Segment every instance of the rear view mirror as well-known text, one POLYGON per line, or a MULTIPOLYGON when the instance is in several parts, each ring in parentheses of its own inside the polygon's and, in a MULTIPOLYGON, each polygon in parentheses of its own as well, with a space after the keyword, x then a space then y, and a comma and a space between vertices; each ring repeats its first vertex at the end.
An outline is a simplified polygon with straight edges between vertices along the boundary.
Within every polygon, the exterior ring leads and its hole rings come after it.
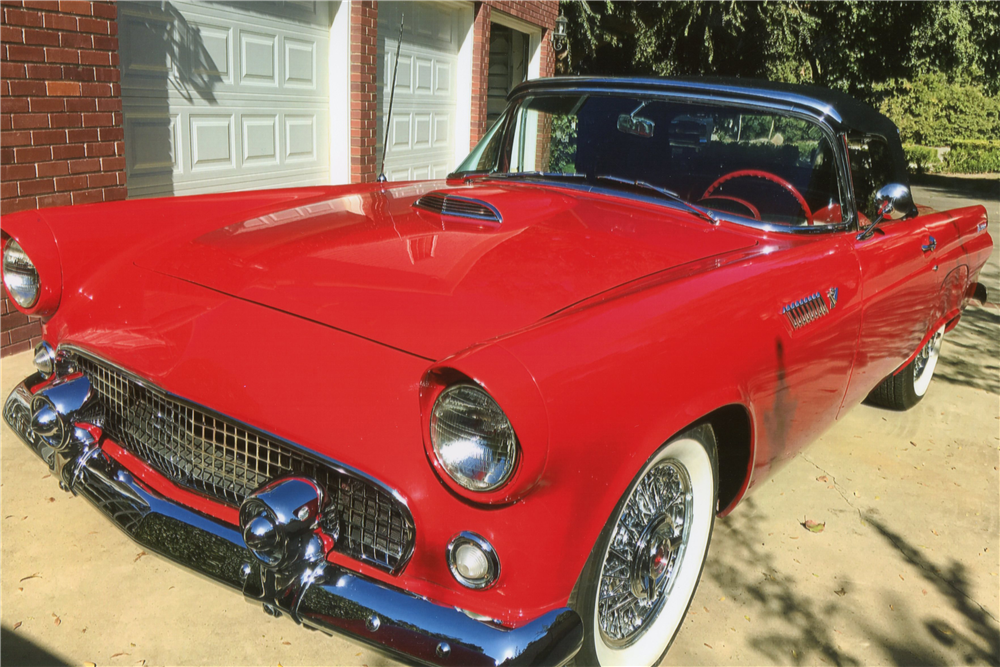
POLYGON ((645 138, 649 138, 653 137, 655 125, 654 121, 643 117, 626 114, 622 114, 618 117, 617 126, 618 131, 629 134, 645 138))

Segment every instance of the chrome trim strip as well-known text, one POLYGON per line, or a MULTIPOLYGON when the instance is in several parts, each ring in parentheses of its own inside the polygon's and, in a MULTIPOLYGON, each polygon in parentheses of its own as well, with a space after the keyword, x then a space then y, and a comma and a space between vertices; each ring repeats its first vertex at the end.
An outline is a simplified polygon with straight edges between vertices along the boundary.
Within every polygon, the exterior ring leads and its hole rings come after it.
MULTIPOLYGON (((371 476, 322 454, 312 451, 265 430, 258 428, 209 408, 166 391, 144 379, 139 375, 114 362, 109 361, 78 345, 70 343, 63 343, 58 346, 57 353, 63 352, 88 358, 97 363, 106 365, 127 376, 133 381, 147 391, 203 412, 217 419, 237 424, 249 431, 258 433, 276 442, 293 450, 304 458, 309 458, 339 474, 349 477, 354 477, 379 488, 397 500, 401 505, 408 517, 411 529, 411 539, 405 555, 390 572, 397 574, 403 570, 412 556, 416 539, 416 526, 407 501, 399 492, 371 476)), ((374 566, 379 564, 362 559, 356 559, 374 566)), ((345 553, 349 558, 354 556, 345 553)))
MULTIPOLYGON (((341 567, 326 563, 302 571, 286 589, 274 591, 263 603, 265 611, 275 616, 287 615, 297 623, 331 634, 340 634, 406 660, 438 665, 564 665, 576 655, 582 645, 583 629, 579 614, 568 608, 555 609, 514 630, 472 619, 460 609, 435 603, 427 599, 349 571, 341 567)), ((89 500, 119 528, 144 548, 227 586, 243 592, 249 602, 263 602, 252 584, 261 577, 261 566, 249 552, 238 529, 173 503, 142 485, 116 461, 95 447, 70 460, 53 459, 57 479, 65 477, 64 471, 76 471, 66 489, 89 500)), ((4 419, 29 448, 44 459, 41 440, 20 429, 12 411, 18 407, 29 409, 31 390, 41 376, 37 373, 18 385, 4 403, 4 419)))

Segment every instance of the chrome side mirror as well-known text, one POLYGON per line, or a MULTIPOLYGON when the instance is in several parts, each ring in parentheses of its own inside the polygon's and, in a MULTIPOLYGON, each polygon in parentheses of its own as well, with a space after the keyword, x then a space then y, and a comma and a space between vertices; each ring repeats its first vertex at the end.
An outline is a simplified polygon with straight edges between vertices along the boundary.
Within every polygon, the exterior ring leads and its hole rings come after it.
POLYGON ((912 194, 909 187, 900 183, 890 183, 877 190, 873 196, 878 218, 858 234, 858 240, 863 240, 872 237, 877 226, 887 219, 899 219, 909 214, 913 208, 912 194))

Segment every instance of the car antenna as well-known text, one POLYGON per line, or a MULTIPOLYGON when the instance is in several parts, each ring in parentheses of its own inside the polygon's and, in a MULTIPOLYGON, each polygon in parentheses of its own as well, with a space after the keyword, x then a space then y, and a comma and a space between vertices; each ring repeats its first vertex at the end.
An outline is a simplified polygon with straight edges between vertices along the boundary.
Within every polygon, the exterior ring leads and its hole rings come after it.
POLYGON ((397 50, 393 72, 388 113, 386 119, 385 130, 383 134, 383 150, 381 158, 379 174, 377 178, 377 182, 383 183, 387 181, 384 171, 384 165, 388 142, 388 132, 394 97, 396 77, 397 72, 403 32, 405 13, 401 13, 399 35, 399 39, 397 43, 397 50))

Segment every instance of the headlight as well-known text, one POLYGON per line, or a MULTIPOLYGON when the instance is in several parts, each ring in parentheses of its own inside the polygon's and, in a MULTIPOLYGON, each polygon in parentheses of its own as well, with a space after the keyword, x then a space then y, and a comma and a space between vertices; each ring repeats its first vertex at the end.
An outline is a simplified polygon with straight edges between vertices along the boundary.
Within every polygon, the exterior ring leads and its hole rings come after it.
POLYGON ((449 476, 462 486, 470 490, 483 492, 495 490, 509 480, 515 466, 517 455, 517 439, 512 426, 501 408, 486 392, 473 385, 463 384, 453 386, 442 392, 434 404, 430 420, 431 442, 435 454, 449 476))
POLYGON ((16 240, 11 239, 7 244, 3 253, 3 280, 8 292, 19 306, 26 309, 30 308, 37 302, 40 291, 40 283, 38 271, 16 240))

